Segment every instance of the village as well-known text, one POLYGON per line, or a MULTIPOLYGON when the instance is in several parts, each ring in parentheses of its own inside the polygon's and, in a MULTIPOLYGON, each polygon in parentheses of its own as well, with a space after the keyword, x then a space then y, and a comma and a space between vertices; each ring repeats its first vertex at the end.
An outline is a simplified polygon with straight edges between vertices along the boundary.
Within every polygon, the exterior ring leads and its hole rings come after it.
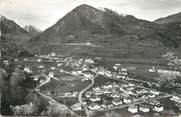
MULTIPOLYGON (((89 81, 90 79, 95 81, 94 85, 89 89, 83 92, 82 98, 84 105, 79 104, 73 105, 72 108, 75 111, 83 110, 82 106, 86 106, 89 110, 94 111, 104 111, 117 109, 126 108, 128 112, 135 114, 140 112, 145 113, 153 112, 160 113, 165 111, 169 111, 169 107, 161 100, 167 100, 177 109, 173 111, 181 111, 181 98, 178 93, 178 95, 173 95, 161 92, 153 88, 144 87, 140 82, 129 82, 130 79, 132 79, 129 74, 129 70, 136 69, 136 68, 129 69, 122 67, 120 63, 116 63, 108 68, 101 66, 96 65, 95 59, 86 58, 76 59, 72 57, 63 57, 60 55, 56 55, 56 53, 51 53, 47 55, 37 55, 32 58, 24 58, 20 60, 16 59, 15 62, 20 65, 20 62, 24 67, 24 71, 33 75, 32 79, 37 82, 37 89, 41 92, 41 88, 39 87, 45 86, 49 83, 53 81, 55 82, 59 80, 61 76, 60 74, 63 73, 75 76, 80 79, 80 83, 81 82, 89 81), (102 80, 104 82, 96 84, 96 79, 102 80), (102 79, 99 79, 99 76, 102 76, 102 79)), ((71 97, 76 98, 78 97, 79 93, 84 88, 80 88, 80 90, 75 91, 63 92, 59 91, 59 86, 52 90, 46 89, 46 91, 42 91, 45 94, 52 97, 55 96, 67 98, 71 97)), ((167 70, 157 69, 153 66, 148 69, 148 72, 153 73, 159 72, 167 74, 173 74, 176 76, 181 76, 181 73, 177 71, 173 71, 167 70)), ((2 61, 6 64, 8 64, 8 61, 2 61)), ((147 83, 152 87, 152 83, 147 83)))

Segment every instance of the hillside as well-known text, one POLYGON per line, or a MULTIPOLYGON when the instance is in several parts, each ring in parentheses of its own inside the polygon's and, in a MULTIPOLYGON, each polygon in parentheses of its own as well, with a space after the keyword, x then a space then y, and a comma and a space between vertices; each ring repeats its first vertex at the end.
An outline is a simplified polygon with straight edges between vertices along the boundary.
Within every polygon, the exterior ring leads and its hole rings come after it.
POLYGON ((30 35, 23 29, 17 24, 14 21, 10 20, 3 16, 1 16, 0 24, 1 26, 1 38, 0 43, 1 53, 2 57, 1 55, 1 60, 5 60, 9 59, 11 60, 17 57, 24 56, 32 56, 32 54, 31 54, 20 45, 21 44, 29 40, 30 39, 30 35))
POLYGON ((14 42, 19 45, 20 44, 21 44, 29 40, 31 36, 26 32, 28 31, 26 31, 17 24, 12 20, 5 18, 7 17, 1 16, 0 24, 1 26, 1 31, 0 29, 2 36, 6 37, 6 39, 12 42, 14 42))
POLYGON ((180 36, 181 38, 181 12, 178 13, 173 15, 172 15, 162 18, 160 18, 154 21, 156 23, 162 25, 164 25, 167 29, 168 30, 175 34, 176 35, 180 36))
POLYGON ((119 58, 159 58, 161 54, 165 52, 170 49, 172 49, 177 52, 178 48, 180 48, 181 41, 181 37, 166 28, 165 26, 150 22, 138 19, 133 16, 129 15, 123 16, 109 9, 105 9, 105 11, 98 10, 88 5, 83 4, 77 7, 71 11, 52 26, 37 36, 32 38, 25 46, 35 53, 49 53, 54 51, 60 54, 78 56, 84 56, 96 57, 119 58))
POLYGON ((26 25, 25 27, 24 25, 24 29, 33 37, 37 35, 42 31, 37 28, 31 25, 26 25))
POLYGON ((175 14, 162 18, 160 18, 154 21, 155 23, 162 24, 170 23, 177 22, 181 23, 181 12, 175 14))

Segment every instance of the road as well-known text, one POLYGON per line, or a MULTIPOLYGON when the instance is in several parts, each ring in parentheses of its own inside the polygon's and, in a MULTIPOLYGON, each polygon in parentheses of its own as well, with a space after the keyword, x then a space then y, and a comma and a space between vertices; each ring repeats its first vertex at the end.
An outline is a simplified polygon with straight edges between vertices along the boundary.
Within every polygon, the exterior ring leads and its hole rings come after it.
POLYGON ((39 87, 35 88, 34 91, 41 96, 47 99, 48 101, 49 99, 49 102, 56 104, 60 104, 61 107, 62 105, 62 109, 66 112, 69 110, 73 116, 74 115, 76 117, 80 117, 65 105, 63 105, 58 102, 49 96, 46 95, 40 92, 39 89, 40 87, 48 83, 51 79, 50 77, 49 77, 44 74, 42 75, 44 76, 48 79, 47 80, 40 84, 39 87))
POLYGON ((91 79, 91 84, 89 85, 81 91, 79 92, 78 96, 78 100, 81 105, 84 109, 88 117, 89 115, 89 111, 87 107, 84 103, 82 99, 83 94, 94 85, 95 81, 94 79, 100 74, 96 74, 96 76, 92 78, 89 78, 90 81, 91 79))

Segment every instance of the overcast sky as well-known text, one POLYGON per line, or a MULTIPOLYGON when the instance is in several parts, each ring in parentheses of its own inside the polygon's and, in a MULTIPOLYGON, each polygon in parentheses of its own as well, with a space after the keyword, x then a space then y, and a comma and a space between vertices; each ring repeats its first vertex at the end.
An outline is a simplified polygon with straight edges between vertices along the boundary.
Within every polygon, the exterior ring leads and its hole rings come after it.
POLYGON ((47 28, 55 23, 68 12, 70 11, 77 6, 81 4, 87 4, 97 8, 104 7, 113 9, 120 13, 133 15, 138 18, 147 20, 152 21, 158 18, 162 17, 179 12, 181 11, 181 0, 0 0, 0 5, 1 13, 7 17, 8 18, 12 19, 16 22, 22 26, 28 24, 33 25, 42 30, 46 29, 47 28))

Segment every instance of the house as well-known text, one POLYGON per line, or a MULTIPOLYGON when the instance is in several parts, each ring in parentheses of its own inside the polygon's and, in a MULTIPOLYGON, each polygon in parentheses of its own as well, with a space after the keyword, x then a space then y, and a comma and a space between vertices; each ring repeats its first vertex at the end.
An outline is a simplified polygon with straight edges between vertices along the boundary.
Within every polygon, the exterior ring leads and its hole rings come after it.
POLYGON ((133 105, 128 107, 128 111, 132 113, 137 113, 138 111, 138 106, 133 105))
POLYGON ((84 73, 84 77, 89 78, 93 77, 93 75, 88 73, 84 73))
POLYGON ((95 91, 101 90, 99 89, 101 88, 97 87, 92 89, 95 91))
POLYGON ((113 85, 109 84, 110 85, 106 85, 102 86, 102 88, 107 89, 109 89, 113 87, 113 85))
POLYGON ((24 71, 28 73, 32 73, 32 71, 29 67, 25 67, 24 70, 24 71))
POLYGON ((109 108, 111 108, 115 105, 111 104, 108 104, 107 107, 109 108))
POLYGON ((94 60, 90 59, 85 59, 85 62, 88 63, 93 64, 94 62, 94 60))
POLYGON ((38 81, 39 77, 38 79, 38 76, 37 76, 33 77, 33 79, 34 81, 38 81))
POLYGON ((87 107, 91 110, 94 110, 102 108, 97 104, 94 103, 90 105, 87 107))
POLYGON ((17 60, 19 59, 14 59, 15 62, 19 61, 17 60))
POLYGON ((155 95, 159 95, 161 93, 155 90, 150 90, 150 93, 155 95))
POLYGON ((60 69, 60 72, 64 72, 64 70, 62 69, 60 69))
POLYGON ((139 110, 143 112, 149 112, 150 110, 150 108, 145 105, 140 105, 139 110))
POLYGON ((25 58, 24 61, 25 61, 29 60, 25 58))
POLYGON ((51 72, 47 75, 52 78, 54 77, 54 73, 52 72, 51 72))
POLYGON ((114 70, 117 71, 118 67, 117 66, 113 66, 114 70))
POLYGON ((181 98, 177 96, 173 96, 169 99, 178 103, 181 103, 181 98))
POLYGON ((160 105, 160 101, 153 99, 155 100, 149 101, 150 106, 151 105, 160 105))
POLYGON ((37 62, 41 62, 41 59, 38 59, 37 62))
POLYGON ((149 98, 153 98, 157 96, 153 94, 149 94, 148 96, 149 98))
POLYGON ((122 68, 121 71, 126 72, 127 70, 128 69, 122 68))
POLYGON ((136 93, 141 94, 148 93, 148 91, 144 89, 140 89, 142 90, 136 91, 136 93))
POLYGON ((53 70, 57 69, 55 67, 51 67, 52 71, 53 70))
POLYGON ((86 92, 85 95, 85 97, 90 98, 91 97, 91 93, 90 92, 86 92))
POLYGON ((68 92, 64 93, 64 96, 72 96, 72 93, 71 92, 68 92))
POLYGON ((93 102, 100 101, 102 99, 100 97, 96 96, 92 97, 89 99, 93 102))
POLYGON ((39 66, 37 67, 39 68, 43 68, 45 67, 41 65, 39 66))
POLYGON ((49 55, 52 56, 56 56, 56 53, 53 52, 49 55))
POLYGON ((76 97, 78 94, 78 92, 73 92, 72 95, 74 97, 76 97))
POLYGON ((108 107, 104 104, 100 105, 102 108, 106 108, 108 107))
POLYGON ((78 111, 82 110, 81 104, 79 103, 77 103, 73 105, 72 104, 71 109, 74 111, 78 111))
POLYGON ((156 72, 156 70, 154 66, 150 69, 149 68, 149 72, 156 72))
POLYGON ((78 70, 80 71, 77 71, 78 74, 82 74, 82 71, 78 70))
POLYGON ((121 105, 123 103, 121 99, 115 99, 111 102, 116 106, 121 105))
POLYGON ((110 94, 111 92, 112 91, 104 90, 103 93, 106 94, 110 94))
POLYGON ((74 75, 78 75, 78 74, 76 71, 72 71, 73 76, 74 75))
POLYGON ((93 94, 98 95, 102 95, 104 93, 101 91, 97 91, 93 94))
POLYGON ((112 93, 110 96, 113 98, 119 98, 121 96, 117 93, 112 93))
POLYGON ((122 72, 122 75, 127 76, 129 74, 126 72, 122 72))
POLYGON ((58 63, 57 65, 58 67, 62 66, 62 63, 58 63))
POLYGON ((164 109, 165 108, 161 105, 158 105, 154 106, 153 110, 157 112, 162 112, 164 109))
POLYGON ((131 99, 127 98, 124 98, 123 101, 125 104, 131 103, 131 99))

